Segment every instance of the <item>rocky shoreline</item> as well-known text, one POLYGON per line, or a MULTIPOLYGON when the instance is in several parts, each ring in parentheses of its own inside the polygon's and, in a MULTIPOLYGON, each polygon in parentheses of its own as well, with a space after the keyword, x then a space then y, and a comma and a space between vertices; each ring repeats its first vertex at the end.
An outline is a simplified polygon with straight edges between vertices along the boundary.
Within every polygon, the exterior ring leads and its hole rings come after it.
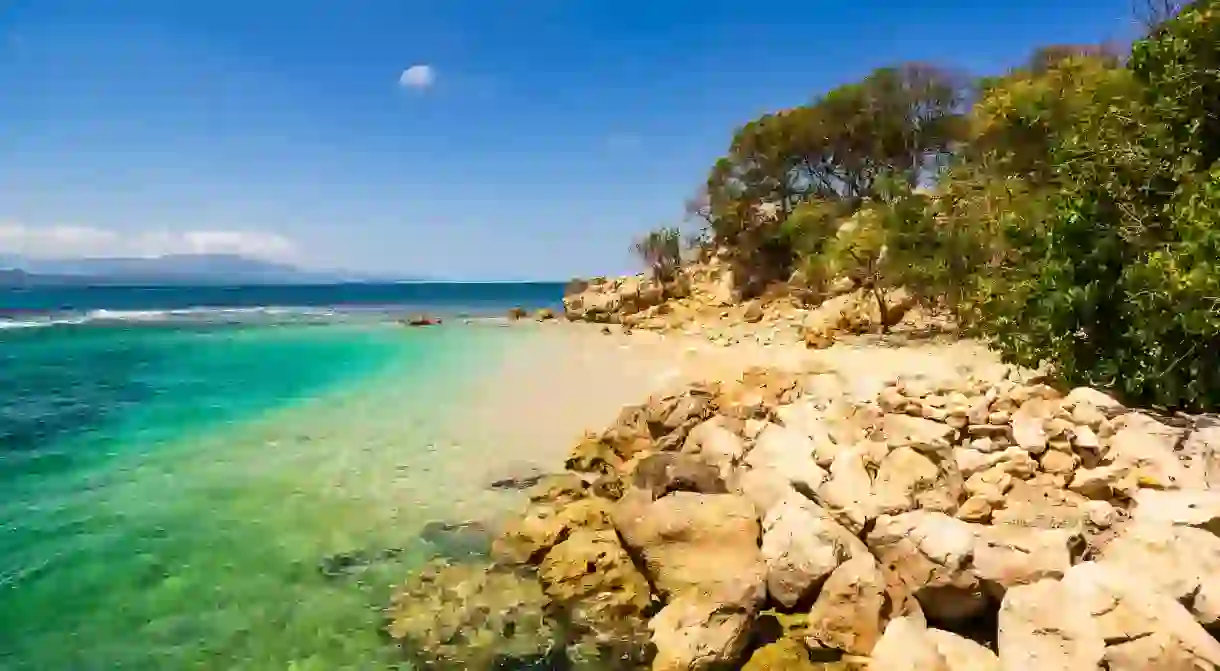
MULTIPOLYGON (((408 579, 387 611, 389 634, 420 667, 441 669, 798 669, 849 670, 1220 669, 1220 422, 1209 416, 1168 416, 1126 407, 1097 389, 1056 390, 1014 367, 957 367, 881 380, 838 370, 754 368, 736 380, 698 382, 625 408, 611 427, 585 436, 573 447, 561 473, 542 477, 530 491, 528 507, 494 541, 490 559, 438 561, 408 579)), ((819 308, 786 313, 764 306, 715 306, 719 319, 739 318, 760 341, 793 331, 786 343, 820 347, 805 335, 819 308), (772 310, 756 321, 743 320, 740 311, 772 310)), ((697 332, 687 292, 684 306, 661 315, 637 302, 592 310, 597 320, 632 328, 655 328, 657 316, 682 333, 697 332)), ((620 295, 626 281, 592 284, 620 295)), ((587 315, 589 302, 581 300, 567 317, 587 315)))

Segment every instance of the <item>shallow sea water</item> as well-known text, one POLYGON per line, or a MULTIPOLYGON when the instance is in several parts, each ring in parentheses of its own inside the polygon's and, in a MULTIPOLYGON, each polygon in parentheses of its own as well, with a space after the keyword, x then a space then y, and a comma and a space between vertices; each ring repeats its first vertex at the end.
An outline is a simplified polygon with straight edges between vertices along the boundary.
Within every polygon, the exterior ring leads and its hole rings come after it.
POLYGON ((531 333, 484 324, 409 330, 381 319, 339 324, 128 323, 7 330, 0 338, 0 669, 396 669, 398 657, 378 632, 391 585, 438 549, 418 537, 429 521, 460 521, 515 504, 515 499, 485 491, 486 463, 465 463, 487 449, 465 451, 452 437, 481 374, 512 355, 531 333), (332 576, 319 569, 323 560, 341 552, 387 556, 332 576))

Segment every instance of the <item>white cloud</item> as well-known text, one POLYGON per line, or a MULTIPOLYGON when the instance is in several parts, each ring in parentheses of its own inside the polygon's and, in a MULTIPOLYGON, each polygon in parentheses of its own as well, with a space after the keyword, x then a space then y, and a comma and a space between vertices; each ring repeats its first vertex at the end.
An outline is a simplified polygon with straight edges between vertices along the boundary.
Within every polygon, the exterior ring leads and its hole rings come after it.
POLYGON ((430 87, 434 84, 436 77, 436 71, 431 65, 423 64, 418 64, 405 69, 401 74, 399 80, 399 84, 404 87, 420 90, 426 89, 430 87))
POLYGON ((33 226, 0 222, 0 252, 39 258, 124 257, 153 257, 171 254, 235 254, 256 258, 286 260, 297 256, 297 248, 291 240, 275 233, 255 231, 232 231, 210 230, 177 232, 173 231, 159 231, 124 233, 99 228, 75 226, 33 226))

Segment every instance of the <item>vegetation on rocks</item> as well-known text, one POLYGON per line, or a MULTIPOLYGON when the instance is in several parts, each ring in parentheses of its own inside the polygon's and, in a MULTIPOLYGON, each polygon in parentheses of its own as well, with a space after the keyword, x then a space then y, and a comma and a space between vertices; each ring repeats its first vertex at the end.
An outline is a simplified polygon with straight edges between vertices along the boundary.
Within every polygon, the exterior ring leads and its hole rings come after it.
MULTIPOLYGON (((701 258, 717 262, 727 285, 721 305, 772 295, 778 281, 807 308, 848 291, 859 290, 873 299, 877 319, 846 319, 881 331, 891 327, 890 296, 901 289, 904 300, 950 314, 966 334, 985 339, 1010 361, 1033 368, 1045 364, 1064 386, 1087 385, 1109 388, 1130 401, 1172 409, 1207 409, 1220 405, 1220 191, 1220 73, 1220 0, 1195 0, 1174 16, 1175 3, 1157 3, 1146 12, 1152 28, 1127 54, 1093 45, 1059 45, 1039 49, 1021 68, 969 84, 951 70, 918 63, 885 68, 797 107, 764 115, 740 127, 688 210, 706 222, 712 235, 701 258)), ((673 265, 681 258, 678 231, 663 228, 640 243, 657 283, 684 275, 673 265)), ((673 305, 635 301, 633 314, 650 311, 639 320, 665 316, 673 305)), ((823 345, 823 335, 812 333, 807 341, 823 345)))

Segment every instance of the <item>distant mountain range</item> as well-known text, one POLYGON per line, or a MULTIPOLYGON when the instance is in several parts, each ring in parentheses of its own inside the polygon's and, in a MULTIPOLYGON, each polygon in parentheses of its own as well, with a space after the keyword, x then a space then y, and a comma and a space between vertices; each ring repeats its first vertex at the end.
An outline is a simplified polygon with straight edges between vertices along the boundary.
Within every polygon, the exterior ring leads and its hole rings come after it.
POLYGON ((338 271, 320 271, 304 269, 287 264, 266 261, 230 254, 200 254, 196 255, 169 255, 151 258, 32 259, 13 255, 0 255, 0 286, 29 285, 160 285, 273 284, 325 284, 345 282, 376 282, 417 281, 424 278, 400 277, 338 271))

